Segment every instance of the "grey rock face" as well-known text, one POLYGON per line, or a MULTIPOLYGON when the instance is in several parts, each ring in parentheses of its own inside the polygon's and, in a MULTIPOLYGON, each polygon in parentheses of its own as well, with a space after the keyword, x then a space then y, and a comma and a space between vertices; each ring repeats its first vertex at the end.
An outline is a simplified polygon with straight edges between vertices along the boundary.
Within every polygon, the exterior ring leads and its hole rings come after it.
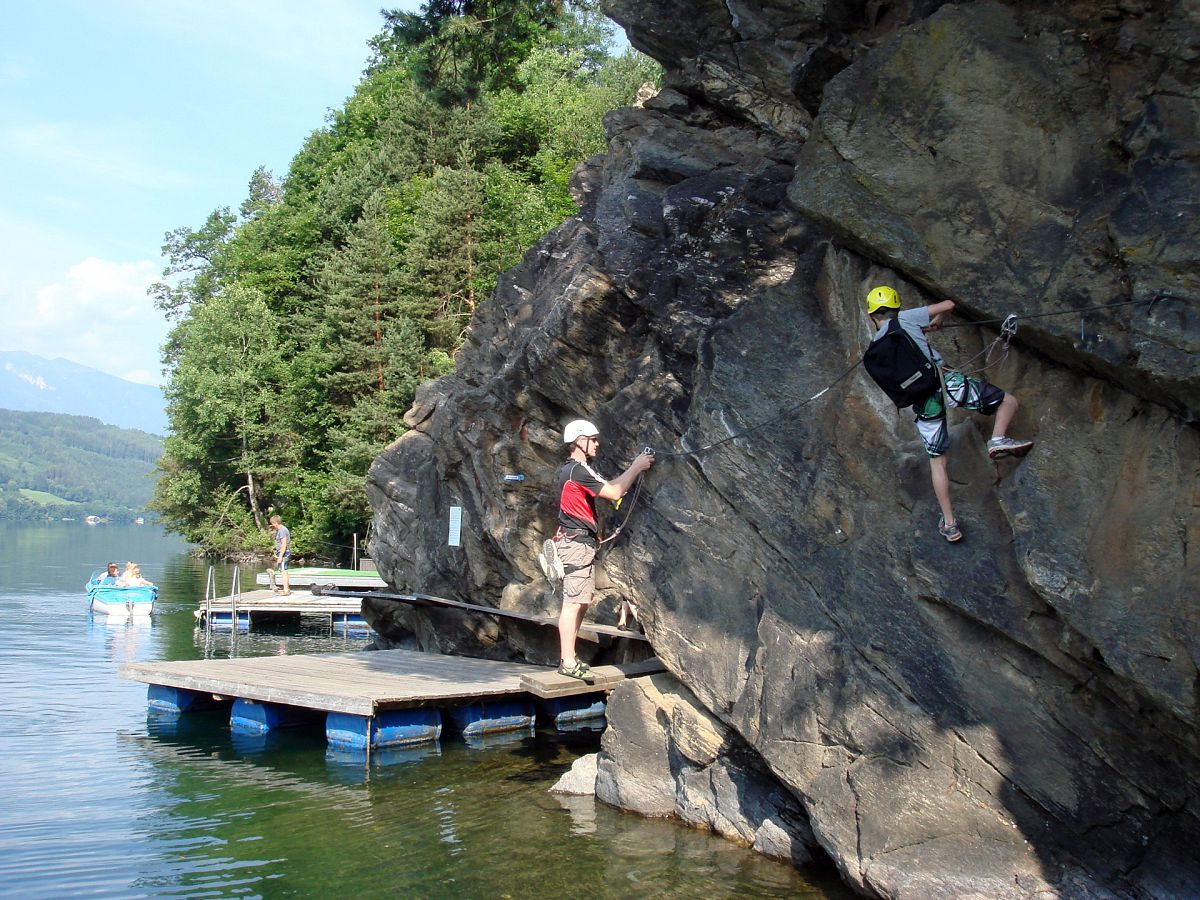
MULTIPOLYGON (((1200 12, 1193 3, 964 4, 848 5, 698 2, 687 6, 608 2, 635 42, 668 66, 668 87, 643 108, 609 115, 610 150, 576 172, 581 214, 547 236, 502 283, 474 320, 455 375, 423 388, 406 420, 412 429, 374 463, 367 486, 376 512, 373 557, 392 585, 528 611, 556 612, 536 563, 536 546, 554 530, 553 484, 565 421, 585 414, 603 429, 602 472, 615 475, 645 443, 660 450, 626 530, 605 559, 604 592, 634 598, 656 653, 709 714, 754 752, 803 809, 816 839, 856 890, 886 896, 1188 896, 1199 883, 1197 798, 1200 631, 1200 463, 1196 203, 1200 12), (895 285, 910 306, 954 295, 965 320, 1027 316, 1009 350, 984 357, 995 328, 961 327, 933 336, 942 353, 1021 397, 1013 433, 1038 440, 1025 460, 988 461, 986 419, 953 413, 949 470, 964 542, 942 541, 925 458, 912 425, 854 365, 869 338, 861 297, 878 283, 895 285), (1062 316, 1059 311, 1161 295, 1186 298, 1062 316), (463 545, 445 546, 449 506, 463 507, 463 545), (525 473, 521 488, 505 489, 503 474, 525 473), (733 74, 719 87, 708 59, 733 74)), ((725 813, 724 750, 681 781, 671 767, 604 782, 604 799, 653 815, 684 815, 715 828, 725 813)), ((528 635, 486 620, 408 612, 393 616, 398 638, 428 648, 554 662, 554 635, 528 635)), ((667 762, 680 757, 678 735, 628 687, 609 706, 626 740, 667 762)))
POLYGON ((663 675, 621 683, 610 697, 608 725, 603 737, 603 750, 596 765, 595 795, 604 802, 651 817, 675 817, 694 827, 704 828, 769 855, 801 866, 811 862, 816 842, 801 806, 763 765, 760 758, 739 741, 730 729, 697 704, 694 697, 673 676, 663 675))
MULTIPOLYGON (((1031 15, 1016 5, 983 2, 950 7, 896 34, 827 85, 819 125, 805 146, 800 172, 789 193, 797 208, 831 228, 842 239, 940 293, 967 299, 967 312, 990 318, 983 304, 1028 315, 1175 293, 1195 298, 1197 273, 1197 43, 1200 15, 1187 4, 1158 4, 1173 11, 1164 17, 1134 16, 1120 23, 1031 15)), ((1025 339, 1032 346, 1094 371, 1195 421, 1200 411, 1200 370, 1194 305, 1164 301, 1084 317, 1049 317, 1031 324, 1025 339)))

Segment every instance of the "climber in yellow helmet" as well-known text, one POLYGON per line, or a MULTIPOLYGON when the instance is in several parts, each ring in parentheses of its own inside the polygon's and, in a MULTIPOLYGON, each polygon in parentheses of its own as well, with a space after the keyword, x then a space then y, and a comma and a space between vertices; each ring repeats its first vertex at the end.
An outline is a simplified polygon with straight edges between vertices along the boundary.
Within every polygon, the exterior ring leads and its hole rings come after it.
POLYGON ((963 537, 951 504, 945 454, 949 448, 947 407, 957 407, 995 417, 992 436, 986 445, 990 457, 1023 456, 1033 447, 1033 441, 1012 439, 1006 433, 1020 404, 1017 397, 981 379, 948 369, 939 353, 931 347, 925 334, 937 330, 956 304, 950 299, 902 311, 899 294, 891 286, 876 286, 866 296, 866 312, 876 331, 863 362, 868 372, 899 407, 913 406, 917 427, 930 461, 932 482, 941 513, 938 532, 949 542, 957 542, 963 537))

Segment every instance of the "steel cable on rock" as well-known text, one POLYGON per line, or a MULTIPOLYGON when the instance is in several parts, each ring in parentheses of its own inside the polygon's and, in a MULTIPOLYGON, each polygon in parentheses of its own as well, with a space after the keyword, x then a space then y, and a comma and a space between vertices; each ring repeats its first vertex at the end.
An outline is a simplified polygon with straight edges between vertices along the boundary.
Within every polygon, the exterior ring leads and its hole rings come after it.
POLYGON ((784 408, 774 415, 748 428, 706 445, 695 449, 675 452, 656 453, 656 458, 660 456, 668 458, 687 456, 695 456, 709 451, 729 442, 748 435, 781 419, 785 416, 793 414, 805 406, 821 397, 849 375, 862 364, 861 356, 824 388, 806 399, 784 408))
POLYGON ((1001 334, 995 338, 980 352, 955 369, 965 375, 976 375, 1002 364, 1007 359, 1012 338, 1016 336, 1018 321, 1060 316, 1073 315, 1137 305, 1151 305, 1162 300, 1177 300, 1191 303, 1192 298, 1166 293, 1159 293, 1156 297, 1122 301, 1079 308, 1070 308, 1030 314, 1011 314, 1002 319, 991 319, 951 323, 939 326, 938 330, 978 326, 1001 325, 1001 334), (985 358, 985 364, 974 371, 965 368, 981 356, 985 358), (1003 344, 1004 353, 998 360, 992 361, 991 356, 997 346, 1003 344))
MULTIPOLYGON (((939 330, 972 326, 1001 325, 1001 333, 979 353, 967 360, 966 366, 983 356, 986 361, 979 369, 962 374, 976 374, 1002 364, 1009 354, 1011 341, 1017 335, 1017 323, 1022 320, 1079 314, 1134 305, 1152 304, 1159 301, 1173 299, 1191 303, 1192 298, 1171 294, 1161 293, 1153 298, 1122 301, 1115 303, 1021 315, 1012 313, 1004 318, 962 322, 939 326, 939 330), (995 361, 990 356, 1001 343, 1004 349, 1003 355, 995 361)), ((743 430, 695 449, 670 452, 651 451, 656 458, 677 458, 687 456, 697 456, 755 432, 799 410, 818 399, 846 378, 863 363, 862 356, 820 391, 802 401, 782 409, 773 416, 743 430)), ((627 525, 639 498, 644 478, 644 473, 638 475, 630 505, 621 522, 610 536, 599 543, 605 544, 615 540, 627 525)))

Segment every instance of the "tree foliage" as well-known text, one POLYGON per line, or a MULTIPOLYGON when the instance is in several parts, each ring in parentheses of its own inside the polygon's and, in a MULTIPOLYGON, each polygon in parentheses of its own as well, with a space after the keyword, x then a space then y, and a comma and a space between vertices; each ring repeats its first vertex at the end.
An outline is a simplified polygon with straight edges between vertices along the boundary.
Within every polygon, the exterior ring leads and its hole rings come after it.
POLYGON ((97 515, 129 520, 146 510, 153 488, 152 474, 162 451, 162 440, 144 432, 107 425, 94 418, 53 413, 0 410, 0 518, 25 519, 70 516, 97 515))
POLYGON ((640 84, 657 79, 657 66, 630 51, 616 57, 609 52, 609 33, 590 3, 555 0, 428 0, 418 13, 385 11, 365 75, 345 104, 305 141, 282 179, 261 168, 254 172, 239 210, 217 208, 198 229, 179 228, 166 234, 164 280, 150 292, 175 325, 164 349, 172 433, 166 440, 154 505, 171 528, 210 549, 230 552, 260 545, 262 517, 272 506, 288 520, 298 554, 332 555, 354 533, 364 534, 370 515, 362 483, 371 460, 404 430, 402 418, 421 382, 448 372, 471 316, 487 300, 499 277, 543 234, 577 211, 567 185, 575 164, 604 148, 603 113, 632 101, 640 84))

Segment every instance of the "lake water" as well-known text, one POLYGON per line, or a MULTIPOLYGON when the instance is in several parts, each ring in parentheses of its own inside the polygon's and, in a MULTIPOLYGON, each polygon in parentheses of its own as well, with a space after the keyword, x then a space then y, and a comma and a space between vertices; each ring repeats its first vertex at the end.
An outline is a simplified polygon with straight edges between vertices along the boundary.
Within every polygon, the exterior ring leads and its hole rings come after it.
MULTIPOLYGON (((37 897, 493 897, 681 898, 849 896, 831 872, 802 874, 705 833, 612 810, 590 798, 557 798, 546 791, 577 756, 598 750, 598 733, 540 730, 534 735, 472 747, 453 739, 418 750, 375 755, 370 763, 328 752, 321 731, 288 730, 262 739, 231 734, 226 714, 198 713, 173 721, 147 715, 146 686, 117 678, 117 667, 127 661, 301 653, 360 648, 367 639, 328 634, 328 627, 206 636, 194 628, 193 612, 203 595, 208 563, 188 556, 186 545, 153 526, 87 526, 81 522, 48 525, 0 524, 0 896, 37 897), (112 624, 88 617, 83 585, 90 574, 109 560, 135 560, 161 591, 152 624, 112 624)), ((218 586, 226 593, 232 569, 217 566, 218 586)))

